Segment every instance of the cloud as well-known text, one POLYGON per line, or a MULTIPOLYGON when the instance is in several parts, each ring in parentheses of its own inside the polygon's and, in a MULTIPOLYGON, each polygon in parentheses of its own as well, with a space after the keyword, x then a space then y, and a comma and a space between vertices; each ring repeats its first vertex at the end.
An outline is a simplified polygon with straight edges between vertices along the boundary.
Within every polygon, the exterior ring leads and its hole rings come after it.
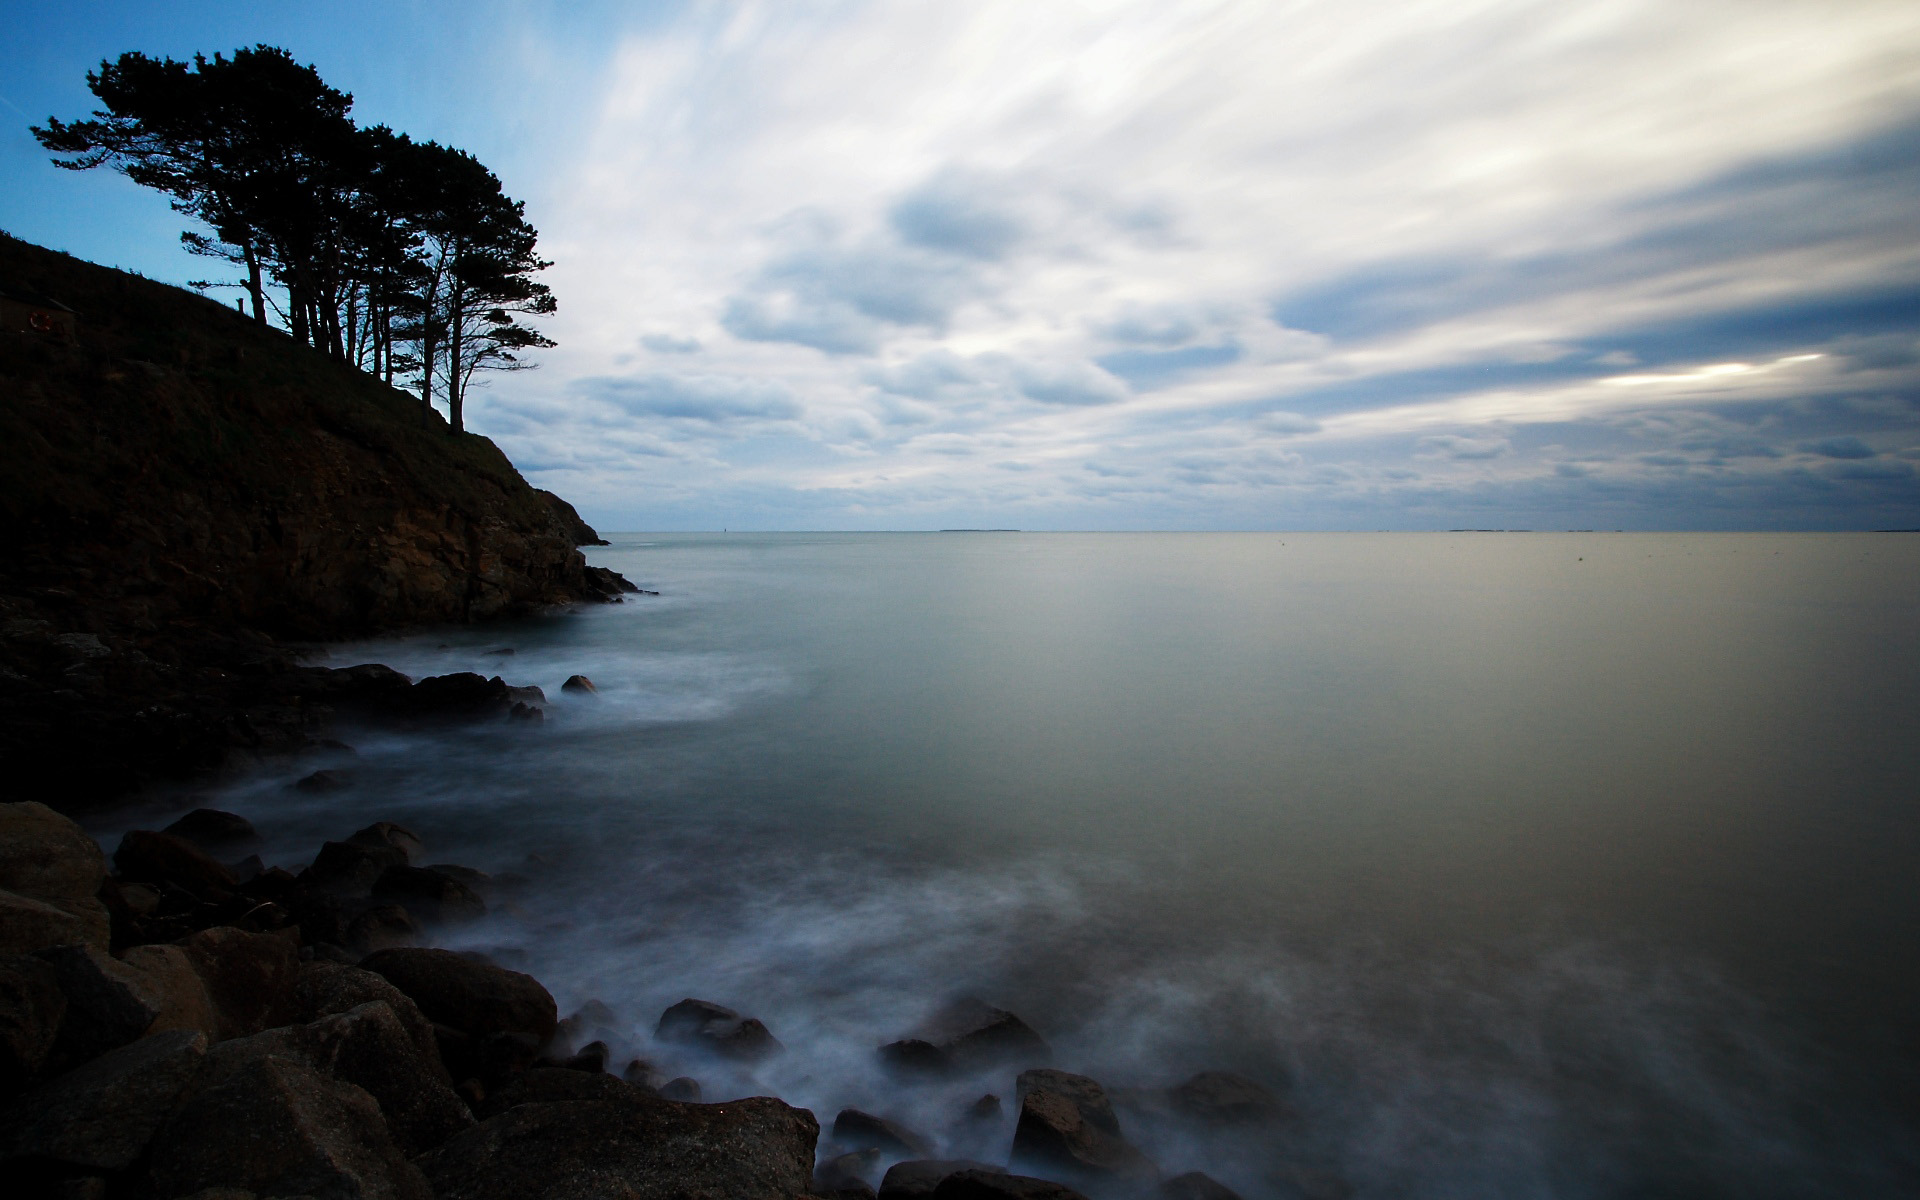
POLYGON ((1245 353, 1237 343, 1226 342, 1215 345, 1193 346, 1172 350, 1132 350, 1103 355, 1095 360, 1102 369, 1124 380, 1137 390, 1150 390, 1166 386, 1195 372, 1226 366, 1239 361, 1245 353))
POLYGON ((994 261, 1005 258, 1027 236, 1025 225, 1006 202, 1005 194, 983 179, 948 171, 898 200, 889 213, 891 224, 905 243, 971 258, 994 261))
POLYGON ((593 378, 580 381, 580 389, 632 416, 696 421, 714 425, 751 421, 779 421, 799 418, 804 411, 787 387, 777 382, 751 378, 721 376, 652 374, 628 378, 593 378))
POLYGON ((698 352, 701 348, 701 342, 694 338, 683 338, 661 333, 642 335, 640 341, 642 346, 657 353, 674 354, 688 354, 698 352))
POLYGON ((1422 455, 1428 457, 1441 457, 1454 460, 1479 461, 1496 459, 1513 453, 1511 442, 1503 437, 1488 437, 1478 438, 1455 435, 1435 435, 1421 438, 1419 442, 1422 455))
POLYGON ((1097 367, 1083 362, 1019 364, 1013 371, 1013 378, 1021 394, 1043 404, 1069 406, 1095 406, 1115 403, 1125 398, 1128 390, 1121 382, 1097 367))
POLYGON ((1836 459, 1865 459, 1875 457, 1876 452, 1858 437, 1850 436, 1837 436, 1804 443, 1799 447, 1802 451, 1836 459))

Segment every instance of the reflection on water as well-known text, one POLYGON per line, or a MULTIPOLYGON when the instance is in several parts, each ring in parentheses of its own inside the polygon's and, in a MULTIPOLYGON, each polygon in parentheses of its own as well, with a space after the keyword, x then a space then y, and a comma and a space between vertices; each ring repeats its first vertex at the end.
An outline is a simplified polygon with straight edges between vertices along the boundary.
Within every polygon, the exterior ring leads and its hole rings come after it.
POLYGON ((1337 1176, 1369 1196, 1846 1195, 1915 1193, 1917 864, 1920 860, 1920 537, 1791 535, 645 535, 593 555, 661 595, 574 615, 341 648, 331 662, 384 661, 415 676, 471 669, 545 687, 554 704, 545 727, 355 736, 354 788, 320 798, 284 790, 302 764, 233 783, 213 802, 251 815, 286 863, 372 819, 398 819, 428 839, 431 859, 530 874, 531 894, 458 937, 542 977, 566 1008, 597 996, 621 1014, 624 1047, 701 1078, 710 1095, 769 1090, 826 1116, 849 1104, 895 1115, 961 1152, 1003 1156, 1010 1128, 958 1120, 983 1090, 1011 1099, 1010 1078, 905 1088, 878 1073, 872 1050, 964 991, 1018 1011, 1053 1041, 1059 1062, 1120 1088, 1162 1086, 1204 1067, 1240 1070, 1286 1093, 1301 1119, 1259 1135, 1206 1133, 1125 1114, 1131 1133, 1170 1171, 1202 1167, 1251 1196, 1296 1194, 1337 1176), (646 1034, 664 1006, 691 994, 762 1016, 790 1050, 750 1079, 653 1047, 646 1034), (577 671, 595 679, 599 698, 560 696, 558 682, 577 671))

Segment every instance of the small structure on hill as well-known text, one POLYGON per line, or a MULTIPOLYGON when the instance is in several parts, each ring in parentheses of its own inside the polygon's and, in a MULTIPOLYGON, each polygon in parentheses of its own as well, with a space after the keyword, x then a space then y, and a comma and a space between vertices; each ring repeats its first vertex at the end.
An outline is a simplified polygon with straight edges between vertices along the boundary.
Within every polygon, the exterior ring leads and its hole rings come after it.
POLYGON ((71 344, 76 342, 77 313, 58 300, 18 286, 0 286, 0 328, 9 333, 30 334, 51 338, 71 344))

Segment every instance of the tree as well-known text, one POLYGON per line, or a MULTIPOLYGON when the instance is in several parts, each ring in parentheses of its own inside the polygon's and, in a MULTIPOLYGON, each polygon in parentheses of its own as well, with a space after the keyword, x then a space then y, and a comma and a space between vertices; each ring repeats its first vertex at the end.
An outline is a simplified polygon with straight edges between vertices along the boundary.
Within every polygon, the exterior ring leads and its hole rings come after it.
POLYGON ((519 318, 555 312, 554 296, 532 276, 549 265, 535 254, 536 234, 494 175, 466 152, 412 139, 383 126, 358 129, 350 118, 352 100, 280 49, 263 45, 185 63, 128 52, 87 77, 102 106, 88 121, 50 119, 32 131, 63 168, 81 170, 107 165, 169 196, 174 208, 203 222, 208 230, 181 234, 191 252, 241 265, 255 318, 265 324, 273 307, 294 337, 388 381, 417 372, 424 415, 432 416, 437 376, 453 430, 463 430, 465 397, 479 371, 522 369, 521 351, 555 344, 519 318), (268 292, 269 280, 283 291, 284 305, 268 292))

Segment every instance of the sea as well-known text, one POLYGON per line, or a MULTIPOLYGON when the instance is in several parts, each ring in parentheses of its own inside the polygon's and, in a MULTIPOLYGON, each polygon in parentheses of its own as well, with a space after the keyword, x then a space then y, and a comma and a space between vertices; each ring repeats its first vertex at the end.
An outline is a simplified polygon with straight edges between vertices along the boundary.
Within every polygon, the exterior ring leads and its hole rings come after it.
POLYGON ((197 803, 248 815, 284 866, 376 819, 401 822, 427 843, 427 857, 525 880, 483 920, 436 935, 542 979, 566 1013, 596 999, 616 1057, 699 1079, 705 1100, 771 1093, 831 1120, 847 1106, 899 1120, 949 1155, 1005 1161, 1015 1109, 1011 1070, 918 1084, 889 1077, 874 1052, 961 996, 1014 1011, 1051 1044, 1054 1065, 1099 1079, 1118 1099, 1122 1130, 1170 1175, 1198 1168, 1247 1197, 1890 1197, 1920 1192, 1920 537, 1900 534, 1094 534, 960 532, 621 534, 588 556, 647 589, 620 604, 327 648, 315 662, 383 662, 415 677, 470 670, 545 689, 546 721, 412 733, 349 728, 345 748, 258 766, 108 821, 102 839, 197 803), (786 1051, 758 1068, 733 1067, 651 1039, 662 1009, 691 996, 763 1019, 786 1051), (1167 1118, 1161 1090, 1208 1069, 1247 1075, 1285 1100, 1284 1118, 1245 1127, 1199 1127, 1167 1118), (319 767, 343 771, 351 786, 322 794, 288 787, 319 767), (1000 1119, 965 1117, 983 1093, 1002 1098, 1000 1119), (595 695, 561 692, 573 674, 591 678, 595 695))

